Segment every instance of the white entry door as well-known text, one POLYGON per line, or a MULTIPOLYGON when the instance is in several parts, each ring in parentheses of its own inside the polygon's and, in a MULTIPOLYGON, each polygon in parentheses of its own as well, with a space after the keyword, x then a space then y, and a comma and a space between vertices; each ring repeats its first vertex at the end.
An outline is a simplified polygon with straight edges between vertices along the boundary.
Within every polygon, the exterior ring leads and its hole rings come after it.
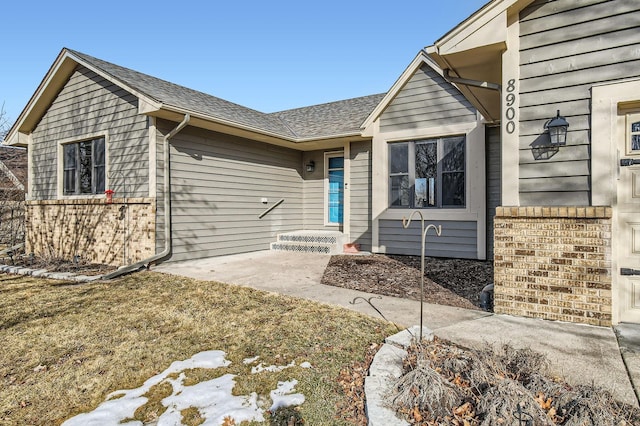
POLYGON ((613 239, 615 246, 617 268, 613 272, 619 295, 619 303, 620 321, 627 322, 640 323, 640 112, 625 114, 625 132, 620 132, 618 137, 619 167, 619 178, 617 184, 617 198, 616 215, 613 239))

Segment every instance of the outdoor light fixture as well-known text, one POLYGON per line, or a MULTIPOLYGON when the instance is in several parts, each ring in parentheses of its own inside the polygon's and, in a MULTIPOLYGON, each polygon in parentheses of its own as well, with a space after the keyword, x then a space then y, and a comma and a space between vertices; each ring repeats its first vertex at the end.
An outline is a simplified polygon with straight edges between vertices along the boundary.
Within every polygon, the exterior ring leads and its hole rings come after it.
POLYGON ((314 172, 315 168, 315 162, 312 160, 310 160, 310 161, 306 163, 306 171, 309 172, 314 172))
POLYGON ((544 127, 548 130, 550 142, 551 146, 558 146, 566 144, 567 131, 569 126, 569 124, 564 117, 560 115, 560 111, 557 109, 557 116, 554 118, 546 122, 544 127))

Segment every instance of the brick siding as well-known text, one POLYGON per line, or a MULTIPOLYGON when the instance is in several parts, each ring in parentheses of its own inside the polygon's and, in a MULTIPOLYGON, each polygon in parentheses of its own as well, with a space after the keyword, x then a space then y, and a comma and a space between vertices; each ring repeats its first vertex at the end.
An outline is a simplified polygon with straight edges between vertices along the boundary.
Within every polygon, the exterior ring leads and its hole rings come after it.
POLYGON ((611 224, 612 210, 608 207, 497 207, 494 227, 495 299, 495 311, 499 313, 604 326, 611 325, 612 298, 611 293, 611 224))
POLYGON ((130 198, 124 204, 122 199, 114 199, 112 204, 105 204, 105 199, 86 199, 26 201, 26 252, 49 258, 71 259, 77 254, 84 260, 92 262, 119 266, 142 260, 155 254, 155 215, 156 211, 155 200, 150 198, 130 198), (125 206, 126 215, 120 210, 125 206))

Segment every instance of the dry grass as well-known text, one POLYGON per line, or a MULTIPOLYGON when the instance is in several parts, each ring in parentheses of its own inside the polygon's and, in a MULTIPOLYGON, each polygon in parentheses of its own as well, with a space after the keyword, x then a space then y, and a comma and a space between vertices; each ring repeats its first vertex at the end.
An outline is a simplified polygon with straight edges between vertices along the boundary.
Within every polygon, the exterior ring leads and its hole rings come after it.
POLYGON ((619 426, 640 424, 640 409, 618 402, 607 392, 592 386, 574 386, 546 377, 548 362, 544 356, 530 349, 516 349, 508 345, 488 347, 481 350, 464 348, 447 341, 435 338, 433 342, 424 342, 412 345, 404 362, 405 374, 395 383, 392 404, 397 411, 413 424, 438 425, 460 425, 481 426, 525 424, 524 420, 530 420, 534 425, 593 426, 619 426))
MULTIPOLYGON (((386 323, 339 308, 239 287, 151 273, 140 273, 113 282, 75 285, 20 276, 0 275, 0 341, 4 342, 0 356, 0 424, 58 424, 75 414, 92 410, 114 390, 137 388, 148 378, 166 369, 172 361, 186 359, 203 350, 223 350, 232 363, 229 367, 211 371, 193 370, 187 373, 190 381, 197 381, 228 373, 237 374, 235 393, 245 395, 255 390, 265 400, 279 380, 298 379, 297 390, 308 398, 299 411, 307 425, 346 424, 345 420, 337 419, 336 403, 345 397, 337 380, 341 369, 364 359, 368 347, 396 330, 386 323), (241 360, 258 355, 265 365, 310 362, 312 369, 293 368, 277 373, 249 374, 250 368, 241 360)), ((158 386, 150 392, 150 402, 135 414, 139 421, 150 421, 162 413, 162 407, 157 403, 167 392, 158 386)), ((185 410, 185 424, 200 424, 199 414, 185 410)))

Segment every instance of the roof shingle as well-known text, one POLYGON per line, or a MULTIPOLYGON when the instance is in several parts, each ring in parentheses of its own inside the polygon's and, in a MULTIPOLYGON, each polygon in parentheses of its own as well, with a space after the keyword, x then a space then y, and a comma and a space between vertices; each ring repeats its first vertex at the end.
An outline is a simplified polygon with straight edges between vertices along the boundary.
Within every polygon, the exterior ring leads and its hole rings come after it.
POLYGON ((209 117, 252 128, 259 131, 276 135, 291 140, 298 141, 302 139, 318 139, 347 134, 356 134, 360 132, 360 126, 385 94, 373 95, 272 113, 265 113, 142 73, 75 51, 66 49, 73 55, 97 68, 135 90, 164 105, 174 107, 209 117))

